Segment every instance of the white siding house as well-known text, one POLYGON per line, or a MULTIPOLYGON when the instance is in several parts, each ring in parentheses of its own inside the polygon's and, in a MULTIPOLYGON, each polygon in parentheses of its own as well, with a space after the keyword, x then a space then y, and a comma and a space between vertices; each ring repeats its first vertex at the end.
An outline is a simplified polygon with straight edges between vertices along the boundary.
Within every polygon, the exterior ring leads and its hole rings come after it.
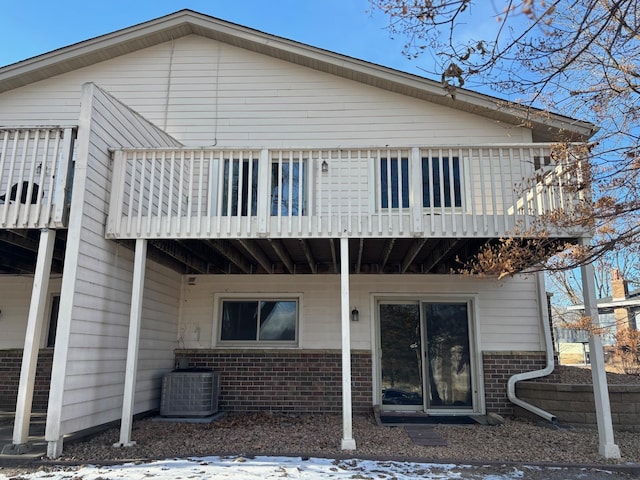
MULTIPOLYGON (((579 199, 562 190, 562 159, 550 158, 551 142, 588 140, 595 128, 590 124, 554 115, 539 115, 490 97, 461 89, 454 100, 436 82, 311 47, 189 11, 180 12, 0 68, 0 194, 7 194, 0 206, 0 357, 22 358, 22 376, 0 390, 0 403, 16 408, 15 446, 27 442, 25 427, 33 408, 47 411, 46 437, 51 457, 61 455, 64 435, 122 419, 121 444, 131 442, 131 417, 160 407, 162 376, 178 365, 215 370, 220 378, 220 408, 230 411, 269 410, 340 413, 344 416, 343 449, 356 448, 350 425, 352 413, 365 413, 377 405, 386 410, 436 415, 513 413, 506 386, 511 375, 554 367, 546 336, 549 325, 544 284, 536 275, 499 280, 452 274, 461 259, 471 258, 486 242, 494 242, 556 207, 570 208, 579 199), (52 376, 45 393, 33 387, 36 375, 52 376), (33 373, 38 353, 47 373, 33 373), (57 311, 55 338, 49 334, 53 310, 57 311)), ((556 236, 577 241, 588 232, 564 232, 556 236)))

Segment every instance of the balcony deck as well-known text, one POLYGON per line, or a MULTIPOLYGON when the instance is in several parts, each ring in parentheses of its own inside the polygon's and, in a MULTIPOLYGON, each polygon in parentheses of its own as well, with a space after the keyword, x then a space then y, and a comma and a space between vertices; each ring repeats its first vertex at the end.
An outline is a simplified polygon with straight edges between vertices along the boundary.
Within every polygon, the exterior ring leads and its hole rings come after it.
MULTIPOLYGON (((524 231, 543 215, 560 208, 569 211, 583 199, 565 186, 573 182, 566 162, 554 158, 550 144, 514 144, 510 145, 329 149, 119 149, 114 151, 113 185, 106 234, 107 238, 122 239, 146 238, 151 239, 300 239, 348 237, 361 238, 498 238, 524 231)), ((556 231, 553 236, 573 237, 582 232, 556 231)))
POLYGON ((21 229, 66 228, 68 211, 70 170, 76 130, 70 127, 35 127, 33 128, 0 128, 0 229, 21 229))

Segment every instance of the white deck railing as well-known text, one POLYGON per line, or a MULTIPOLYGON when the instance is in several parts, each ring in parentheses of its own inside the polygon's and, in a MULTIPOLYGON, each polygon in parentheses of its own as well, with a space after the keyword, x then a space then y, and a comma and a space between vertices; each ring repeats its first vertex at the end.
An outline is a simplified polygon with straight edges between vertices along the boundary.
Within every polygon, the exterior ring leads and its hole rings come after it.
POLYGON ((0 228, 7 229, 40 228, 64 228, 68 209, 68 182, 76 132, 74 128, 49 127, 37 128, 0 128, 0 228))
MULTIPOLYGON (((438 237, 493 237, 507 235, 516 228, 524 230, 538 217, 558 208, 571 209, 580 199, 566 187, 571 181, 563 163, 553 160, 549 144, 521 145, 497 146, 330 149, 121 149, 114 152, 113 184, 106 236, 116 238, 291 238, 348 236, 367 237, 429 236, 438 237)), ((558 232, 561 236, 576 233, 558 232)))

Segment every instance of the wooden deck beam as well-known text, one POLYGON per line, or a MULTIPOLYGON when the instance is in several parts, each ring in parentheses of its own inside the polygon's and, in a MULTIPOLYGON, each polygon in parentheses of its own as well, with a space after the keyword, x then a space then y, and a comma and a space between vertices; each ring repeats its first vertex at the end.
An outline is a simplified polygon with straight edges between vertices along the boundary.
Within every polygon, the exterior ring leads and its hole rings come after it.
POLYGON ((295 266, 293 261, 283 245, 281 240, 273 239, 268 239, 269 242, 274 251, 283 263, 288 271, 288 273, 294 273, 295 269, 295 266))

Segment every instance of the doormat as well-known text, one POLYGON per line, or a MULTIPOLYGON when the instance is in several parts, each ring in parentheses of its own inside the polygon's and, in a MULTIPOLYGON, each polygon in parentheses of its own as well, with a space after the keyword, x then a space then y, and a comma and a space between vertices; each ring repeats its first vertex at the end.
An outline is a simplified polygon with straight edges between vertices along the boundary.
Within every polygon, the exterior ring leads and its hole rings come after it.
POLYGON ((466 415, 450 415, 446 416, 436 415, 388 415, 380 414, 380 422, 384 425, 396 424, 419 425, 434 425, 441 424, 460 425, 473 424, 478 423, 474 419, 466 415))
POLYGON ((407 434, 414 444, 424 446, 447 446, 447 443, 443 436, 430 425, 410 425, 403 427, 407 434))

